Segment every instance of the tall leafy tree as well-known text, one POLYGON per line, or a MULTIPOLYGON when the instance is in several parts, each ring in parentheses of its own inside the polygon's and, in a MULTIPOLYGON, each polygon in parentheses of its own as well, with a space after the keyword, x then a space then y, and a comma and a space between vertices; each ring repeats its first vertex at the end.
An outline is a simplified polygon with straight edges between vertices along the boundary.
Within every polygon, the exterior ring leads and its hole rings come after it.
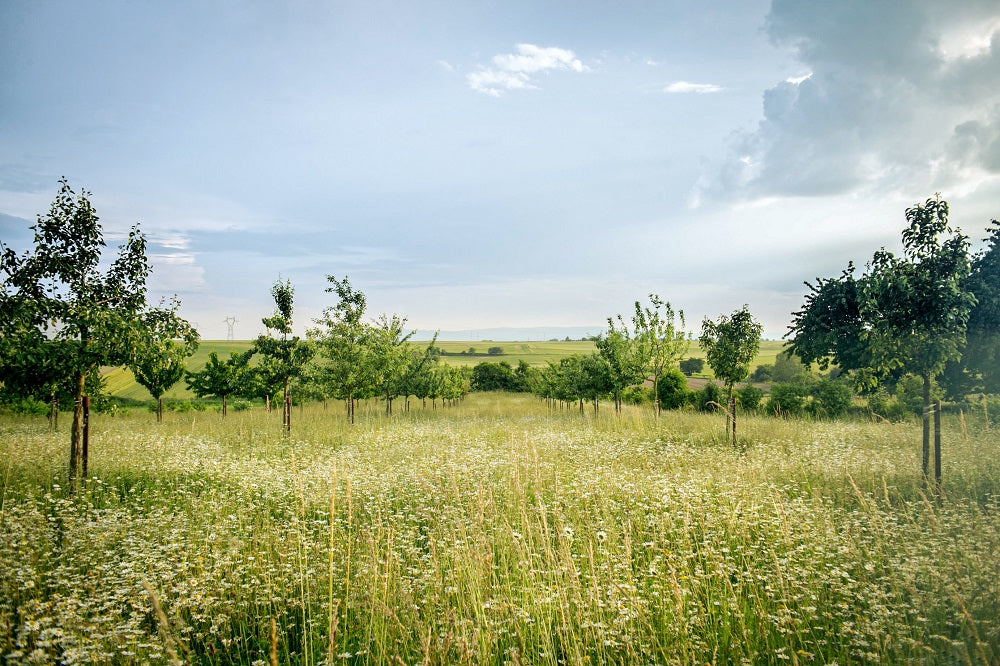
POLYGON ((366 298, 362 292, 353 287, 346 276, 341 280, 329 274, 327 278, 330 285, 325 292, 336 294, 338 300, 335 305, 324 309, 321 317, 315 320, 317 326, 309 331, 310 338, 316 342, 323 376, 332 394, 346 402, 348 419, 353 423, 355 419, 355 400, 367 394, 372 384, 371 378, 367 368, 372 334, 371 326, 363 321, 366 307, 366 298))
POLYGON ((641 383, 645 378, 645 372, 634 336, 620 314, 615 318, 608 318, 608 330, 596 338, 595 345, 598 351, 607 364, 610 389, 616 412, 621 410, 621 394, 626 388, 641 383))
POLYGON ((272 316, 263 318, 262 322, 269 331, 274 331, 277 336, 265 335, 259 336, 253 344, 252 353, 261 355, 262 361, 255 369, 264 385, 278 387, 282 389, 283 425, 289 431, 291 422, 290 403, 290 388, 291 380, 299 375, 313 357, 313 348, 308 342, 292 335, 294 290, 290 282, 279 280, 271 288, 276 307, 272 316))
POLYGON ((392 415, 392 400, 400 394, 403 389, 409 358, 407 343, 414 332, 405 333, 406 319, 395 315, 382 315, 371 328, 369 366, 372 382, 378 393, 385 401, 387 417, 392 415))
MULTIPOLYGON (((703 321, 699 343, 705 352, 707 361, 716 377, 727 386, 727 403, 733 410, 733 392, 735 384, 744 380, 750 375, 750 364, 758 352, 762 333, 762 325, 753 318, 747 305, 731 314, 731 316, 721 315, 716 322, 706 317, 703 321)), ((735 414, 727 410, 727 435, 731 434, 734 444, 736 439, 735 424, 735 414)))
POLYGON ((181 379, 185 372, 185 361, 197 348, 199 340, 198 334, 191 327, 179 326, 173 317, 164 317, 162 311, 153 311, 144 316, 146 335, 141 344, 141 348, 130 367, 138 383, 147 389, 156 402, 157 422, 162 421, 162 395, 181 379))
MULTIPOLYGON (((33 248, 20 255, 0 242, 0 272, 3 276, 0 292, 0 317, 3 326, 0 363, 4 377, 37 367, 46 381, 69 378, 75 388, 73 425, 71 432, 69 474, 70 486, 74 488, 81 475, 86 476, 87 462, 83 442, 88 377, 98 374, 102 366, 131 366, 146 336, 144 317, 152 310, 146 301, 146 280, 150 272, 145 239, 138 226, 133 226, 110 266, 102 264, 105 241, 99 218, 87 191, 75 192, 64 178, 47 214, 38 216, 34 229, 33 248)), ((160 308, 158 315, 178 329, 191 328, 176 313, 176 307, 160 308)))
POLYGON ((659 379, 667 368, 673 366, 689 349, 691 337, 685 330, 685 319, 683 310, 675 311, 669 302, 664 301, 656 294, 649 294, 650 305, 643 306, 636 300, 633 319, 634 337, 637 350, 638 366, 642 369, 644 379, 651 378, 654 384, 654 404, 658 416, 661 410, 658 389, 659 379))
MULTIPOLYGON (((905 213, 908 225, 902 233, 903 256, 898 257, 883 248, 874 254, 864 286, 861 313, 868 325, 867 336, 875 369, 884 373, 897 369, 917 375, 923 381, 923 406, 922 468, 924 475, 928 476, 930 451, 930 400, 932 379, 943 371, 947 362, 960 358, 965 342, 970 313, 977 300, 968 286, 970 267, 968 237, 948 225, 948 203, 938 197, 907 209, 905 213)), ((935 473, 939 474, 939 452, 936 453, 935 473)))
POLYGON ((977 380, 978 387, 989 393, 1000 393, 1000 222, 993 220, 987 230, 986 247, 973 258, 968 286, 978 301, 969 314, 967 346, 963 354, 963 365, 977 380))
POLYGON ((859 280, 854 277, 855 266, 850 262, 839 278, 817 278, 815 283, 804 282, 808 289, 802 309, 792 313, 792 322, 785 337, 790 337, 787 352, 796 355, 806 366, 816 362, 823 371, 832 363, 847 371, 870 367, 871 353, 865 333, 866 323, 861 313, 864 284, 864 279, 859 280))

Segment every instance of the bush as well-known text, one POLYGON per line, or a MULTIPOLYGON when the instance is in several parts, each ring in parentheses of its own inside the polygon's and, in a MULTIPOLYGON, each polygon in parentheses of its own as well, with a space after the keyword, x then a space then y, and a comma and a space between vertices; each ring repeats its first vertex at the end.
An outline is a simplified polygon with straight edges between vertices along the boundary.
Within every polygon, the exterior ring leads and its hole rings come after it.
POLYGON ((8 401, 4 402, 3 406, 13 413, 29 415, 48 415, 50 410, 50 405, 34 398, 29 397, 27 398, 15 398, 8 401))
POLYGON ((659 397, 662 409, 674 409, 682 407, 687 401, 689 391, 687 387, 687 382, 685 376, 680 370, 674 369, 668 369, 660 379, 658 385, 659 397))
POLYGON ((679 368, 684 375, 690 376, 694 374, 701 373, 704 367, 705 363, 704 359, 691 357, 687 359, 681 360, 679 364, 679 368))
POLYGON ((757 411, 764 396, 763 390, 753 386, 747 386, 741 389, 736 392, 739 405, 742 409, 749 411, 757 411))
POLYGON ((712 382, 708 382, 700 391, 693 393, 695 408, 701 411, 712 412, 719 408, 710 403, 716 403, 720 405, 726 400, 722 388, 712 382))
POLYGON ((503 355, 503 348, 499 346, 492 346, 488 348, 487 353, 489 355, 503 355))
POLYGON ((237 412, 242 411, 250 410, 252 406, 249 400, 242 399, 238 399, 233 401, 229 408, 230 409, 237 412))
POLYGON ((758 383, 768 383, 772 381, 774 365, 758 365, 749 378, 751 382, 758 383))
POLYGON ((843 382, 824 379, 813 388, 812 394, 815 399, 809 406, 813 414, 821 416, 834 417, 841 416, 847 412, 852 402, 853 394, 850 387, 843 382))
POLYGON ((790 416, 797 416, 802 414, 808 394, 807 389, 799 384, 785 383, 777 383, 772 386, 768 405, 769 409, 777 415, 790 416))
POLYGON ((640 386, 633 386, 627 388, 623 391, 621 396, 622 402, 626 404, 639 405, 651 403, 653 400, 653 393, 651 388, 640 386))

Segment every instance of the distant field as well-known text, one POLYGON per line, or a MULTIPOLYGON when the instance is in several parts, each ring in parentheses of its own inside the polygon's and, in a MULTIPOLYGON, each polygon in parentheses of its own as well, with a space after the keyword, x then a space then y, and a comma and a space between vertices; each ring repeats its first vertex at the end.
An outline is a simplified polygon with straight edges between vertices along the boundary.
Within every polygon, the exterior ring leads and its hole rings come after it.
MULTIPOLYGON (((449 364, 459 366, 474 366, 485 361, 496 362, 505 361, 515 366, 522 360, 532 366, 541 367, 574 354, 589 354, 597 349, 592 341, 561 341, 497 342, 481 341, 444 341, 436 343, 445 353, 441 360, 449 364), (503 353, 491 355, 487 352, 492 347, 500 347, 503 353)), ((109 393, 120 398, 142 401, 152 400, 150 394, 135 381, 131 372, 120 368, 108 369, 105 378, 109 393)), ((188 368, 200 370, 206 363, 211 352, 216 352, 220 358, 227 358, 231 352, 242 352, 248 350, 252 341, 244 340, 238 341, 204 340, 188 362, 188 368)), ((773 364, 784 343, 783 341, 763 341, 757 357, 750 367, 773 364)), ((183 400, 193 397, 182 380, 165 394, 164 398, 183 400)), ((696 342, 692 342, 689 352, 683 356, 704 358, 704 353, 696 342)), ((712 378, 710 369, 706 367, 705 372, 695 377, 712 378)), ((415 342, 413 346, 426 347, 428 342, 415 342)))

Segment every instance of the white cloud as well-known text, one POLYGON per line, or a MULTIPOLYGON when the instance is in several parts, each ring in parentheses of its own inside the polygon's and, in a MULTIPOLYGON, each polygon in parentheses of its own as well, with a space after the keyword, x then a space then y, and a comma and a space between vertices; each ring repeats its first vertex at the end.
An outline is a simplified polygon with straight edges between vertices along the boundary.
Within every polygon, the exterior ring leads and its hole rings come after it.
POLYGON ((902 191, 945 191, 961 183, 972 167, 1000 176, 1000 33, 1000 5, 973 0, 948 3, 946 10, 934 0, 889 0, 877 3, 802 3, 791 0, 774 0, 767 22, 768 34, 777 45, 790 48, 808 75, 789 77, 763 92, 763 116, 756 127, 736 132, 728 159, 709 177, 701 180, 693 200, 803 196, 812 197, 843 193, 902 191))
POLYGON ((668 85, 664 88, 664 92, 671 93, 679 93, 684 94, 688 93, 703 94, 715 93, 724 89, 720 86, 713 84, 697 83, 693 83, 685 81, 678 81, 668 85))
POLYGON ((580 73, 590 71, 575 55, 572 51, 556 47, 541 47, 530 44, 517 44, 515 54, 499 54, 493 57, 491 67, 483 67, 467 75, 466 79, 470 87, 475 91, 498 97, 505 91, 531 89, 537 88, 534 82, 534 76, 539 73, 549 71, 571 71, 580 73))

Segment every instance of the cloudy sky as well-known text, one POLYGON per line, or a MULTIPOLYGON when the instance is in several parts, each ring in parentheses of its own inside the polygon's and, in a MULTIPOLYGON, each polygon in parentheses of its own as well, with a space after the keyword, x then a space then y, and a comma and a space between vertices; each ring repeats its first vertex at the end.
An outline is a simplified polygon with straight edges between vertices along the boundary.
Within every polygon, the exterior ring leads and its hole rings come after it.
POLYGON ((991 217, 1000 217, 1000 6, 993 0, 705 1, 540 2, 498 1, 95 2, 8 0, 0 8, 0 240, 26 248, 35 217, 49 208, 61 176, 89 192, 112 240, 138 221, 149 238, 155 269, 150 285, 154 296, 176 293, 205 338, 225 338, 227 316, 237 317, 236 337, 254 337, 273 308, 269 287, 280 277, 294 283, 299 328, 331 303, 324 276, 346 276, 368 296, 371 311, 404 314, 415 329, 480 330, 492 327, 593 327, 654 291, 687 313, 688 326, 748 304, 771 337, 780 337, 804 293, 803 280, 837 274, 851 259, 862 266, 880 246, 897 249, 906 207, 939 193, 951 203, 952 221, 977 240, 991 217))

